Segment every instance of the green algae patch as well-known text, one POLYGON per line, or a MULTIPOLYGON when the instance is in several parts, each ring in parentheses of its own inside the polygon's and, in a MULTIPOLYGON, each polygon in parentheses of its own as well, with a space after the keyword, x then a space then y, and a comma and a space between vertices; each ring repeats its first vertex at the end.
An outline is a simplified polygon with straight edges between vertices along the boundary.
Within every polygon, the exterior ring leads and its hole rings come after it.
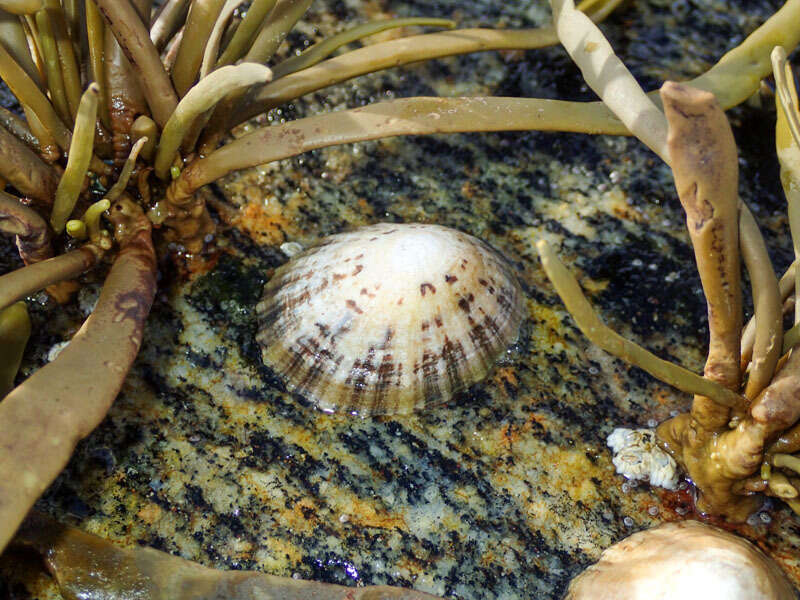
POLYGON ((257 326, 255 306, 260 299, 263 287, 271 274, 259 266, 246 264, 242 259, 226 254, 221 257, 213 270, 203 275, 194 281, 187 296, 188 301, 213 327, 219 331, 222 337, 231 341, 238 347, 244 359, 255 366, 261 366, 260 352, 255 340, 257 326))

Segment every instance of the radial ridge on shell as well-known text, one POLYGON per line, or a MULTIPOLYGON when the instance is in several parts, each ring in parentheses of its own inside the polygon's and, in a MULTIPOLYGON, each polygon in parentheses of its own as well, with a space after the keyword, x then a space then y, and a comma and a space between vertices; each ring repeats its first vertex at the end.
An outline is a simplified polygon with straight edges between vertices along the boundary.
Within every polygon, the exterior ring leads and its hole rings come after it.
POLYGON ((516 339, 523 314, 523 294, 508 262, 487 244, 463 232, 437 225, 381 223, 328 237, 284 264, 267 284, 257 310, 260 327, 257 336, 264 362, 285 378, 288 387, 326 411, 343 411, 361 415, 380 414, 403 414, 447 401, 455 394, 483 378, 492 368, 498 356, 516 339))

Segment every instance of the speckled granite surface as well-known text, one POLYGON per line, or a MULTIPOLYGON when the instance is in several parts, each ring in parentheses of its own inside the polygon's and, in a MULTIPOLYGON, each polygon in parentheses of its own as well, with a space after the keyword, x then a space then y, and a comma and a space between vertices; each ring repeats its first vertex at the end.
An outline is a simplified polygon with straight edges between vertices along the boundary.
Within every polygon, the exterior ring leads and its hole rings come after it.
MULTIPOLYGON (((647 426, 686 406, 689 399, 590 346, 572 323, 544 277, 531 243, 538 237, 554 242, 611 324, 664 356, 700 371, 703 359, 704 305, 668 169, 633 139, 530 133, 393 139, 319 151, 225 179, 214 189, 223 221, 215 250, 189 275, 166 260, 162 266, 162 288, 147 327, 143 351, 109 417, 84 443, 39 506, 65 521, 120 542, 145 544, 219 568, 245 568, 351 585, 389 583, 462 599, 560 599, 569 579, 614 541, 657 522, 690 516, 689 495, 627 484, 614 473, 604 439, 614 426, 647 426), (510 258, 527 293, 529 313, 519 338, 491 377, 449 404, 412 417, 365 419, 321 414, 286 392, 277 378, 261 365, 254 339, 254 306, 273 269, 287 259, 278 247, 286 240, 306 245, 325 234, 380 220, 432 222, 456 227, 486 240, 510 258)), ((497 94, 584 100, 592 97, 564 52, 557 48, 533 52, 473 55, 366 77, 285 107, 274 118, 296 117, 385 98, 416 95, 497 94)), ((780 6, 780 1, 667 1, 629 2, 602 27, 619 53, 647 88, 668 77, 696 76, 780 6)), ((430 2, 316 0, 309 20, 290 38, 293 46, 337 30, 338 21, 416 14, 452 17, 464 25, 532 26, 549 20, 545 1, 505 3, 453 0, 430 2)), ((773 109, 751 105, 730 112, 741 149, 741 196, 751 203, 780 270, 788 263, 790 251, 773 147, 773 109)), ((737 531, 756 541, 800 583, 800 520, 774 505, 737 531)), ((33 302, 36 333, 23 369, 28 373, 39 366, 52 346, 69 338, 97 290, 88 286, 68 311, 33 302)), ((45 578, 8 556, 0 560, 0 597, 55 597, 45 578)), ((0 269, 14 266, 6 251, 0 269)))

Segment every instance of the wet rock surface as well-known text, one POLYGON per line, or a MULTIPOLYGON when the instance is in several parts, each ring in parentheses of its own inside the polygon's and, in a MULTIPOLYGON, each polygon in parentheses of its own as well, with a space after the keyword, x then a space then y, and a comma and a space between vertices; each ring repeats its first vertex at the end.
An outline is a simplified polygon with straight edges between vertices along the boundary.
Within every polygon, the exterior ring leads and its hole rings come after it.
MULTIPOLYGON (((162 286, 147 327, 142 352, 107 420, 79 447, 72 461, 38 506, 60 519, 121 543, 149 545, 218 568, 245 569, 351 585, 393 584, 460 599, 561 598, 570 579, 621 537, 660 522, 692 517, 690 490, 671 492, 628 483, 615 473, 604 438, 616 427, 647 427, 688 406, 689 398, 593 348, 579 333, 543 274, 533 244, 539 238, 554 244, 609 324, 661 355, 700 372, 705 350, 705 307, 669 169, 635 139, 533 132, 398 138, 323 150, 240 173, 213 186, 220 225, 214 245, 188 274, 168 258, 161 264, 162 286), (528 314, 518 339, 489 378, 443 406, 409 417, 360 418, 323 414, 285 390, 279 378, 261 364, 255 338, 255 307, 265 282, 287 258, 279 246, 290 241, 306 246, 321 236, 378 221, 422 221, 455 227, 488 241, 511 261, 526 293, 528 314)), ((518 53, 488 53, 418 65, 361 78, 277 109, 268 118, 278 121, 395 97, 419 95, 519 95, 582 100, 594 98, 561 48, 518 53)), ((637 2, 625 4, 602 26, 616 50, 644 85, 652 88, 668 77, 690 78, 705 70, 780 7, 780 2, 637 2)), ((529 27, 549 21, 547 3, 529 0, 514 3, 450 0, 428 2, 318 1, 290 39, 294 49, 340 29, 341 22, 421 14, 454 18, 462 25, 529 27)), ((754 209, 779 272, 789 263, 791 251, 773 147, 774 110, 767 101, 729 111, 740 147, 741 195, 754 209)), ((800 581, 800 521, 777 502, 738 530, 779 562, 796 584, 800 581)), ((52 345, 70 338, 98 289, 94 284, 66 309, 32 299, 35 333, 22 371, 28 374, 43 364, 52 345)), ((0 590, 11 597, 53 597, 54 591, 32 573, 24 577, 7 556, 1 562, 0 590)), ((0 269, 17 265, 5 244, 0 269)))

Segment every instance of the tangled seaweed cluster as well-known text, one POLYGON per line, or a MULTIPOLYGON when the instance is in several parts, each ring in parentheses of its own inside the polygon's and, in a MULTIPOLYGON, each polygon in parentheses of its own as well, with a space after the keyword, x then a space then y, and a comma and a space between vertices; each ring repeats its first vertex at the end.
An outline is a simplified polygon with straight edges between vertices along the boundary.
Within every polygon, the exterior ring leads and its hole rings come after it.
MULTIPOLYGON (((189 254, 198 252, 214 232, 202 187, 231 172, 327 146, 405 134, 536 129, 637 136, 672 167, 688 220, 708 304, 712 342, 704 378, 665 362, 606 329, 591 311, 575 282, 546 245, 539 245, 545 268, 586 335, 606 349, 696 397, 692 412, 665 423, 658 431, 663 442, 699 486, 701 508, 737 521, 751 511, 757 494, 777 495, 796 509, 798 448, 795 354, 785 356, 797 340, 795 328, 783 333, 781 298, 794 297, 795 271, 777 283, 752 216, 736 196, 736 150, 721 111, 749 98, 770 72, 773 47, 794 48, 800 41, 800 2, 793 0, 705 74, 683 86, 662 87, 663 109, 640 89, 592 22, 604 19, 619 1, 587 0, 577 9, 569 2, 553 0, 554 27, 519 31, 475 29, 420 35, 377 44, 330 58, 339 47, 385 28, 409 25, 453 26, 438 19, 405 19, 354 27, 268 69, 281 42, 310 5, 310 0, 254 0, 245 14, 236 13, 241 2, 216 0, 170 0, 157 13, 148 0, 0 0, 0 76, 18 99, 25 118, 4 110, 0 115, 0 176, 15 194, 0 194, 0 230, 15 236, 26 267, 0 277, 0 443, 0 548, 6 547, 33 504, 66 464, 77 442, 98 425, 115 398, 141 344, 142 330, 155 294, 158 255, 168 242, 181 245, 189 254), (603 101, 587 103, 511 98, 409 98, 263 127, 225 144, 227 131, 244 120, 303 95, 368 72, 430 58, 494 49, 532 49, 560 41, 603 101), (14 382, 30 326, 22 299, 45 287, 56 299, 66 300, 89 269, 108 270, 98 304, 79 332, 58 358, 15 387, 14 382), (739 249, 754 282, 755 325, 742 328, 739 274, 739 249)), ((778 54, 775 61, 779 104, 779 150, 791 213, 797 199, 797 101, 786 79, 785 59, 778 54)), ((20 539, 56 560, 60 555, 44 532, 55 527, 36 515, 26 524, 20 539)), ((156 556, 150 576, 154 596, 171 597, 173 568, 156 556)), ((188 575, 214 587, 219 574, 182 564, 188 575)), ((99 542, 80 540, 81 546, 65 533, 56 542, 78 553, 99 542)), ((424 598, 424 594, 383 590, 384 597, 424 598)))
MULTIPOLYGON (((800 457, 795 455, 800 449, 800 384, 797 352, 793 351, 800 326, 783 331, 784 300, 793 307, 798 271, 794 263, 780 285, 772 267, 763 238, 747 205, 738 196, 738 155, 730 126, 714 94, 692 86, 665 82, 660 91, 662 108, 657 107, 625 72, 614 72, 614 57, 602 34, 576 11, 564 10, 554 1, 554 17, 564 44, 598 94, 609 102, 635 134, 671 166, 708 305, 710 339, 708 356, 703 377, 660 359, 608 329, 593 312, 574 280, 544 241, 538 245, 545 269, 584 333, 605 350, 645 370, 665 382, 694 395, 691 411, 662 423, 656 432, 661 445, 686 471, 699 490, 698 509, 740 523, 761 505, 760 494, 783 498, 795 512, 800 513, 800 457), (747 327, 743 326, 740 272, 742 259, 752 281, 755 315, 747 327), (612 104, 623 96, 626 103, 612 104), (589 44, 596 44, 598 49, 587 50, 589 44)), ((778 45, 771 50, 778 113, 776 141, 792 236, 800 235, 797 213, 800 185, 800 114, 792 73, 784 48, 778 45)))
MULTIPOLYGON (((270 68, 265 66, 312 0, 255 1, 241 19, 230 21, 240 2, 170 0, 154 15, 152 1, 1 1, 4 32, 0 52, 0 76, 16 97, 26 118, 2 111, 0 174, 20 195, 2 194, 0 228, 16 237, 25 267, 2 276, 0 306, 9 355, 2 366, 7 395, 0 406, 3 442, 0 471, 6 484, 0 490, 0 547, 5 546, 31 506, 64 467, 77 442, 98 425, 115 398, 141 344, 142 328, 156 291, 156 248, 172 242, 195 254, 211 236, 214 228, 201 187, 233 171, 291 156, 316 148, 395 135, 534 128, 540 119, 539 101, 511 98, 408 98, 264 127, 220 146, 226 132, 240 122, 286 101, 364 73, 430 58, 490 49, 536 48, 557 42, 552 28, 525 31, 465 30, 403 38, 327 58, 344 44, 389 28, 408 25, 453 26, 440 19, 399 19, 350 28, 270 68), (96 309, 60 356, 10 392, 29 327, 25 305, 15 303, 44 287, 62 302, 77 288, 74 278, 105 263, 111 265, 96 309), (96 372, 111 373, 100 382, 93 381, 96 372)), ((603 19, 619 2, 589 0, 584 7, 596 19, 603 19)), ((568 119, 568 106, 555 106, 554 127, 568 119)))

